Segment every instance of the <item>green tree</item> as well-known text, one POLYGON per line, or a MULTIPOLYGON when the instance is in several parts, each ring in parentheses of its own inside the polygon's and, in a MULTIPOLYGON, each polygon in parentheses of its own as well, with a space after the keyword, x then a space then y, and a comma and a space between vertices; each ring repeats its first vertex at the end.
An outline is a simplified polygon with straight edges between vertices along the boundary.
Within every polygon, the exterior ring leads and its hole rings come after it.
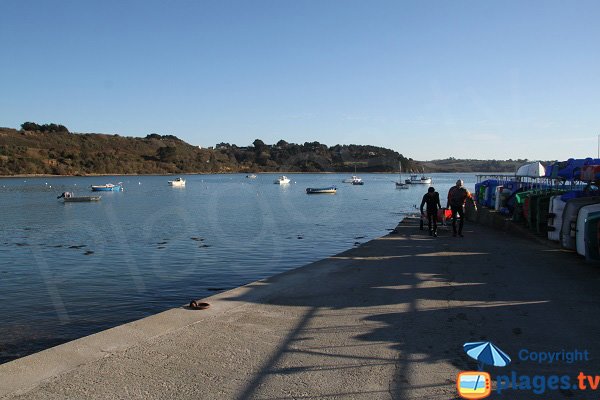
POLYGON ((36 123, 32 122, 23 122, 25 123, 21 124, 21 128, 26 131, 37 131, 41 130, 41 126, 36 123))
POLYGON ((176 159, 177 153, 177 149, 174 147, 170 146, 166 146, 164 147, 160 147, 157 151, 157 156, 161 162, 172 162, 176 159))
POLYGON ((268 147, 262 140, 258 139, 256 139, 253 143, 253 144, 255 151, 256 154, 259 154, 267 150, 268 148, 268 147))

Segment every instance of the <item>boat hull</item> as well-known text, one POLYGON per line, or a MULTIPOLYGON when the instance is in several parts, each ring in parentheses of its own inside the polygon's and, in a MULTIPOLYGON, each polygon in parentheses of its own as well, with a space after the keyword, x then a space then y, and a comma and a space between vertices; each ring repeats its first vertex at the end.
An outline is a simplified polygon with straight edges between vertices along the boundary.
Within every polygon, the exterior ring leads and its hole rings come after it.
POLYGON ((67 202, 93 202, 101 200, 101 196, 79 196, 81 197, 75 197, 65 198, 62 200, 66 203, 67 202))
POLYGON ((562 223, 560 237, 562 247, 567 249, 576 250, 576 231, 576 224, 579 211, 582 208, 589 205, 600 203, 600 197, 587 197, 585 198, 575 198, 567 201, 564 211, 563 210, 562 223))
POLYGON ((110 187, 112 186, 107 186, 101 185, 103 186, 91 186, 92 191, 119 191, 121 190, 121 186, 117 185, 110 187))
POLYGON ((306 191, 307 194, 334 194, 337 192, 337 188, 333 187, 330 187, 326 188, 307 188, 306 191))
POLYGON ((587 261, 594 262, 600 262, 600 216, 594 216, 589 218, 588 218, 585 224, 585 256, 587 261))
POLYGON ((547 230, 548 232, 547 236, 549 240, 556 241, 560 241, 560 236, 562 225, 562 217, 566 202, 561 199, 561 195, 551 196, 548 218, 548 226, 547 230))
POLYGON ((585 235, 586 231, 585 226, 588 221, 592 218, 596 217, 600 217, 600 204, 596 204, 583 207, 579 210, 576 225, 575 242, 576 240, 576 250, 579 255, 586 256, 586 242, 590 240, 585 235))

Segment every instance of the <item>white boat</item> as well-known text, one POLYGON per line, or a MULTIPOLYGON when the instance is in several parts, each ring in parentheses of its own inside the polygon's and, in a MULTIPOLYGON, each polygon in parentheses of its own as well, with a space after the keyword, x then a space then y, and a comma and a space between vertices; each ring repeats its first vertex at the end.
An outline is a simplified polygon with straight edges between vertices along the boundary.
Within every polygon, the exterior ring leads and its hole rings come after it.
POLYGON ((566 205, 565 201, 561 199, 561 195, 557 195, 550 198, 550 202, 548 218, 548 239, 550 240, 559 242, 561 240, 562 218, 563 212, 566 205))
POLYGON ((274 184, 278 184, 282 185, 291 183, 290 182, 290 180, 288 177, 284 176, 281 176, 275 180, 274 183, 274 184))
POLYGON ((341 182, 346 183, 350 183, 355 184, 355 182, 362 182, 362 179, 359 177, 355 175, 354 175, 350 178, 345 179, 341 182))
POLYGON ((401 167, 401 163, 399 163, 399 177, 398 181, 395 181, 395 185, 397 189, 408 189, 408 184, 404 182, 402 182, 401 167))
POLYGON ((583 207, 595 204, 599 204, 599 201, 597 197, 582 197, 578 198, 574 198, 567 201, 562 216, 562 224, 560 236, 560 240, 562 247, 567 249, 576 250, 576 237, 577 221, 579 212, 583 207))
POLYGON ((174 180, 170 181, 168 181, 169 186, 178 187, 184 187, 186 183, 186 181, 182 178, 179 177, 174 180))
POLYGON ((545 176, 545 169, 543 165, 539 162, 534 162, 532 163, 526 164, 519 167, 516 173, 516 177, 522 177, 539 178, 545 176))
POLYGON ((421 175, 421 177, 417 176, 419 175, 413 174, 415 175, 410 175, 410 178, 405 180, 406 185, 407 184, 431 184, 432 182, 432 178, 430 177, 426 177, 425 175, 421 175))
POLYGON ((246 175, 246 178, 251 179, 256 179, 257 177, 258 176, 254 174, 253 174, 246 175))
POLYGON ((355 167, 354 175, 353 175, 349 178, 343 180, 342 182, 345 183, 350 183, 356 185, 362 185, 362 179, 356 175, 356 164, 355 167))
POLYGON ((596 216, 597 219, 600 215, 600 203, 582 207, 579 211, 576 224, 576 247, 577 253, 583 256, 586 256, 586 243, 592 243, 591 237, 586 238, 586 223, 596 216))

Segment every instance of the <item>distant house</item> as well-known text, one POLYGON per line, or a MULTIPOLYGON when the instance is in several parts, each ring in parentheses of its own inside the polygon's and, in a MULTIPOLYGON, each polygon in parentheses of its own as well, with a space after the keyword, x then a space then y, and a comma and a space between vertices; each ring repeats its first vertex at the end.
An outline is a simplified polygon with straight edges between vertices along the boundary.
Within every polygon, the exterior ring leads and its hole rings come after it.
POLYGON ((216 144, 215 149, 219 150, 223 149, 227 149, 231 148, 231 144, 227 143, 218 143, 220 144, 216 144))

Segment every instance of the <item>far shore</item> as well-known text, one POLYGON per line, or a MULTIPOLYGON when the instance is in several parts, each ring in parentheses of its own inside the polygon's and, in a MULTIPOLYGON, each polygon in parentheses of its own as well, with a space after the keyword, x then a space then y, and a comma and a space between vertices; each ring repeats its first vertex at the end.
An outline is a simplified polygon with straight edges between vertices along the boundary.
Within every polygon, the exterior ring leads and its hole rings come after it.
MULTIPOLYGON (((351 171, 331 172, 327 171, 313 172, 283 171, 277 171, 273 172, 193 172, 171 173, 159 173, 137 174, 96 174, 74 175, 31 174, 4 175, 0 175, 0 178, 30 178, 81 177, 103 177, 126 176, 167 176, 190 175, 220 175, 249 174, 261 175, 304 174, 375 174, 398 175, 398 172, 371 172, 351 171)), ((509 172, 485 171, 440 171, 427 173, 426 174, 512 174, 509 172)), ((410 173, 402 173, 402 176, 416 175, 410 173)))

